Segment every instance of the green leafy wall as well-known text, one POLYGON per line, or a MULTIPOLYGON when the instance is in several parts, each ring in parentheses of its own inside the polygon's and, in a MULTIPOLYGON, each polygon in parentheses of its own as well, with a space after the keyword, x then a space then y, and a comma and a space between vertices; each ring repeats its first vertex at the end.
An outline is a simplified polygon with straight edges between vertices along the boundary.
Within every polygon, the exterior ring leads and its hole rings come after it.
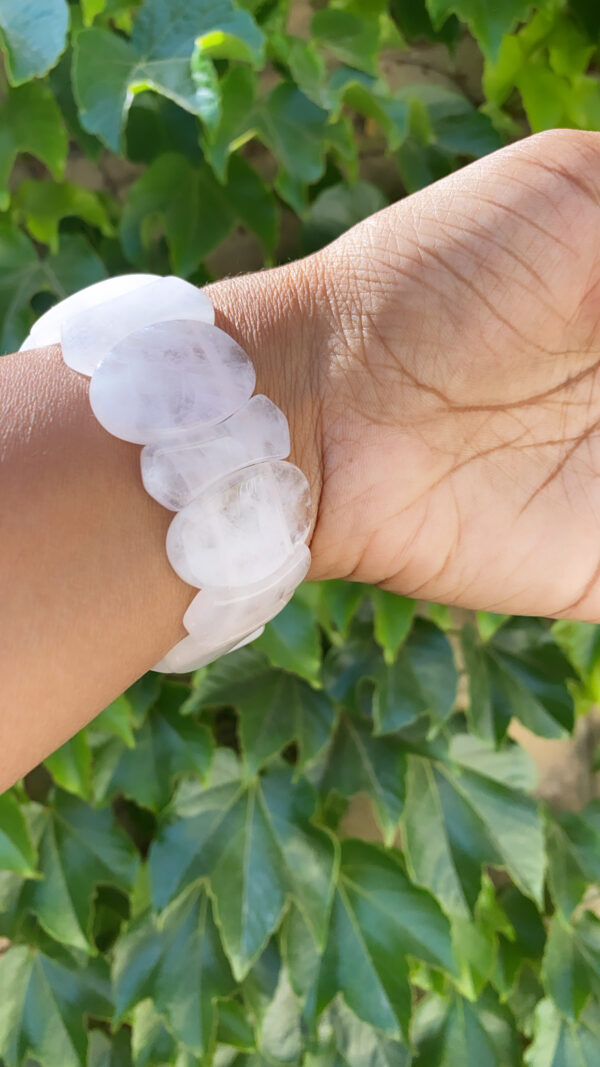
MULTIPOLYGON (((239 1067, 596 1067, 600 1059, 600 802, 559 814, 535 799, 536 769, 507 731, 515 718, 541 738, 566 738, 599 698, 600 632, 585 624, 475 615, 412 602, 363 586, 331 582, 304 586, 258 642, 182 681, 147 674, 66 745, 0 799, 0 1062, 6 1067, 144 1067, 152 1065, 239 1067), (372 819, 356 819, 356 797, 368 798, 372 819)), ((201 284, 222 272, 268 264, 315 249, 366 214, 527 132, 561 124, 600 129, 600 7, 596 1, 448 0, 345 0, 330 4, 271 0, 80 0, 0 0, 5 77, 0 124, 0 307, 3 352, 17 348, 37 314, 64 295, 107 275, 135 269, 177 273, 201 284)))

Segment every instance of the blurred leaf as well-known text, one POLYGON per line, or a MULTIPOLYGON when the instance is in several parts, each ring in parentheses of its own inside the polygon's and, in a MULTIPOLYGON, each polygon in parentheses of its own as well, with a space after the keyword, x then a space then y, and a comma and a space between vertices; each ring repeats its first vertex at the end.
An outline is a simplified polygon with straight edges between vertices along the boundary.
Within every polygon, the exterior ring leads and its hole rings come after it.
POLYGON ((70 793, 74 794, 84 800, 90 798, 91 786, 92 756, 86 732, 82 730, 43 761, 58 786, 70 793))
POLYGON ((161 908, 198 878, 208 878, 216 909, 216 918, 236 978, 242 979, 280 921, 288 894, 298 903, 317 938, 323 940, 328 919, 335 866, 335 850, 331 838, 308 822, 315 804, 310 790, 302 780, 292 790, 289 770, 274 766, 266 775, 245 783, 236 777, 203 790, 192 784, 180 789, 169 818, 162 822, 149 858, 155 904, 161 908))
POLYGON ((426 0, 428 10, 437 29, 441 26, 450 14, 454 13, 468 24, 470 30, 478 40, 484 53, 494 58, 497 56, 503 36, 513 30, 517 22, 526 18, 532 7, 530 0, 496 0, 492 3, 481 3, 481 0, 426 0))
POLYGON ((290 602, 266 627, 264 633, 256 643, 256 647, 265 653, 273 665, 299 674, 310 682, 318 682, 322 656, 320 634, 313 609, 296 595, 290 602))
POLYGON ((418 1054, 414 1062, 414 1067, 454 1067, 459 1063, 464 1067, 519 1067, 522 1061, 519 1043, 513 1029, 510 1013, 490 996, 472 1005, 455 993, 446 998, 431 996, 421 1002, 416 1011, 415 1039, 418 1049, 418 1054))
POLYGON ((114 952, 113 978, 115 1002, 115 1022, 119 1023, 134 1006, 149 996, 153 999, 156 1011, 165 1016, 175 1037, 199 1057, 208 1051, 214 1038, 216 1025, 215 998, 229 993, 234 984, 211 914, 207 895, 203 889, 194 889, 179 898, 158 920, 148 916, 136 921, 119 939, 114 952))
POLYGON ((37 853, 30 836, 28 826, 16 796, 13 792, 8 791, 0 795, 0 871, 11 871, 25 877, 35 877, 37 853))
POLYGON ((590 997, 600 998, 600 919, 590 912, 584 912, 573 924, 566 924, 559 915, 555 916, 550 925, 544 956, 542 974, 546 988, 562 1014, 573 1020, 578 1019, 590 997))
POLYGON ((151 89, 172 99, 181 107, 214 124, 219 107, 216 79, 206 75, 208 68, 201 56, 222 54, 258 63, 262 57, 263 35, 249 13, 235 8, 231 0, 146 0, 137 16, 130 41, 103 28, 92 27, 79 32, 75 42, 73 80, 82 124, 88 131, 97 135, 112 151, 119 151, 123 125, 134 94, 141 89, 151 89))
POLYGON ((54 65, 65 47, 69 20, 69 10, 66 0, 3 0, 0 10, 0 39, 10 82, 15 85, 44 74, 54 65))
POLYGON ((578 1024, 574 1024, 560 1014, 551 1000, 545 999, 538 1003, 535 1019, 534 1041, 525 1054, 526 1067, 596 1067, 600 1053, 600 1030, 598 1014, 596 1008, 587 1012, 578 1024))
MULTIPOLYGON (((487 757, 478 768, 409 756, 403 824, 407 863, 416 881, 430 889, 450 914, 467 915, 472 911, 480 891, 482 865, 487 864, 505 868, 520 890, 539 904, 541 900, 545 865, 542 823, 534 801, 515 788, 511 779, 510 761, 501 752, 498 767, 494 766, 496 754, 488 750, 487 757)), ((455 754, 455 759, 461 760, 460 748, 455 754)), ((486 757, 485 749, 481 745, 480 756, 486 757)))
POLYGON ((562 813, 549 820, 547 840, 549 870, 548 875, 549 886, 555 905, 567 920, 580 903, 590 882, 600 884, 600 800, 594 800, 579 813, 562 813))
MULTIPOLYGON (((402 729, 422 715, 429 713, 436 725, 446 719, 455 704, 458 675, 451 646, 444 632, 427 620, 419 618, 415 623, 408 637, 398 651, 392 665, 376 672, 374 680, 376 684, 373 699, 373 713, 375 732, 379 735, 402 729)), ((398 631, 388 647, 393 648, 398 639, 398 631)))
POLYGON ((337 890, 333 906, 329 936, 319 971, 316 1008, 322 1011, 339 991, 357 1016, 391 1036, 407 1036, 411 1010, 411 999, 406 956, 412 956, 452 973, 455 968, 448 922, 435 900, 426 892, 411 885, 397 860, 377 847, 358 841, 345 841, 342 846, 342 859, 337 890))
POLYGON ((374 628, 375 638, 384 651, 384 655, 387 665, 392 664, 400 647, 410 630, 414 616, 416 605, 415 601, 387 592, 376 587, 372 587, 369 594, 372 600, 374 611, 374 628))
POLYGON ((111 1015, 110 989, 106 964, 101 960, 92 960, 85 966, 78 966, 66 954, 56 959, 27 946, 17 945, 0 957, 0 1055, 6 1067, 22 1067, 29 1052, 45 1067, 85 1067, 87 1046, 86 1015, 107 1018, 111 1015))
POLYGON ((291 83, 285 82, 273 89, 261 103, 256 112, 256 128, 259 135, 285 170, 302 182, 309 183, 318 180, 323 173, 325 162, 327 112, 313 103, 291 83))
MULTIPOLYGON (((33 82, 14 89, 8 89, 5 100, 0 107, 0 210, 5 210, 9 202, 8 181, 17 156, 24 152, 31 154, 48 168, 55 178, 61 178, 64 169, 68 146, 67 136, 61 113, 47 85, 37 82, 33 82)), ((0 8, 0 25, 3 19, 0 8)))
POLYGON ((253 774, 268 760, 295 740, 299 749, 297 769, 301 770, 316 759, 328 742, 335 723, 334 705, 323 691, 316 690, 294 675, 271 667, 262 652, 257 647, 241 649, 238 653, 218 662, 200 677, 188 706, 205 707, 233 706, 238 711, 240 736, 245 766, 248 774, 253 774))
POLYGON ((105 207, 98 195, 70 182, 56 183, 48 181, 24 180, 19 186, 13 198, 17 218, 22 218, 33 239, 49 245, 53 253, 58 252, 59 234, 59 224, 66 217, 76 217, 98 229, 106 236, 111 236, 114 231, 105 207))
POLYGON ((316 12, 311 22, 311 35, 320 44, 329 49, 334 56, 342 62, 372 74, 377 74, 379 52, 384 48, 403 47, 404 41, 396 26, 384 12, 379 12, 371 5, 364 5, 361 11, 349 7, 326 7, 316 12))
POLYGON ((463 654, 469 678, 469 720, 474 732, 487 740, 497 742, 504 737, 513 715, 536 734, 550 738, 564 737, 573 730, 574 719, 573 699, 567 686, 574 673, 566 658, 554 642, 549 631, 537 624, 515 620, 504 625, 486 642, 480 643, 471 624, 464 627, 461 636, 463 654))

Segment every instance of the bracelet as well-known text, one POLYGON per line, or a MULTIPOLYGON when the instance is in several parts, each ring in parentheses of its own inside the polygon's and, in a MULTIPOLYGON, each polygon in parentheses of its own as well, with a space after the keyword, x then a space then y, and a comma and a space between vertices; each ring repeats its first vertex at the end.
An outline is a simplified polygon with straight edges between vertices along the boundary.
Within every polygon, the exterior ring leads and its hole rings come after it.
POLYGON ((310 568, 310 553, 306 544, 311 518, 310 488, 304 474, 286 459, 291 449, 286 415, 264 395, 253 395, 256 382, 253 364, 239 344, 214 324, 214 310, 207 294, 179 278, 132 274, 101 281, 61 301, 38 319, 20 350, 60 343, 65 364, 90 378, 90 404, 97 419, 112 435, 141 445, 141 476, 146 491, 174 514, 166 538, 167 557, 178 576, 199 590, 182 618, 187 634, 152 669, 171 673, 192 671, 254 639, 285 605, 310 568))

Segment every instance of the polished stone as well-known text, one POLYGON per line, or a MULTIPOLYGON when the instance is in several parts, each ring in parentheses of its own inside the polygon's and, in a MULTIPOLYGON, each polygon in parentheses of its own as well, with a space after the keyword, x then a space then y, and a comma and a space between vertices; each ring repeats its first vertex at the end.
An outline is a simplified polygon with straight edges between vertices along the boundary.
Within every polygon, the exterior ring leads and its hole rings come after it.
POLYGON ((70 314, 61 326, 61 341, 63 360, 73 369, 90 377, 111 348, 132 332, 154 324, 176 320, 192 320, 214 324, 214 311, 211 301, 203 291, 190 283, 176 277, 164 277, 138 288, 115 296, 105 303, 70 314))
POLYGON ((263 631, 265 627, 261 627, 247 635, 241 640, 234 644, 229 643, 225 645, 208 651, 203 643, 190 635, 185 637, 177 644, 156 664, 150 669, 164 673, 187 673, 196 670, 233 651, 244 646, 257 638, 263 631))
POLYGON ((71 295, 50 308, 34 324, 28 336, 21 346, 20 350, 43 347, 60 343, 62 324, 69 318, 87 309, 91 309, 123 294, 131 292, 158 280, 158 275, 137 273, 118 276, 100 281, 71 295))
POLYGON ((168 558, 175 571, 184 581, 199 588, 236 588, 262 581, 289 561, 298 545, 305 541, 310 528, 311 514, 309 485, 303 473, 290 462, 271 460, 244 469, 221 479, 174 516, 168 531, 166 545, 168 558))
POLYGON ((251 361, 241 347, 225 332, 212 325, 197 321, 177 320, 149 326, 130 334, 110 350, 93 373, 90 388, 90 404, 98 421, 112 434, 124 440, 144 444, 158 441, 223 420, 241 407, 252 394, 255 384, 255 372, 251 361))
POLYGON ((260 394, 251 397, 245 405, 224 421, 207 428, 189 432, 172 442, 167 441, 145 446, 141 454, 142 479, 147 492, 163 506, 172 510, 181 510, 218 478, 254 463, 273 458, 285 458, 290 452, 290 439, 288 422, 282 411, 266 397, 260 394))

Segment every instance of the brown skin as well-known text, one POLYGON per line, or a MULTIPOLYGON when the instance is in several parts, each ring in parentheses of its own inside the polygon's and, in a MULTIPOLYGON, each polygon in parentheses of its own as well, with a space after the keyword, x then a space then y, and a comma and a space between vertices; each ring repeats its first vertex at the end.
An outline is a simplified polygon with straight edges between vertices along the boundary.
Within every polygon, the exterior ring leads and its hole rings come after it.
MULTIPOLYGON (((490 610, 600 621, 600 135, 564 131, 536 136, 486 159, 363 222, 319 254, 277 270, 220 283, 210 288, 220 324, 239 339, 257 364, 258 387, 282 406, 291 421, 294 459, 310 477, 315 505, 312 578, 351 577, 409 595, 490 610)), ((166 560, 163 541, 172 516, 145 494, 139 476, 139 449, 106 435, 89 411, 86 380, 65 367, 55 349, 0 359, 0 543, 1 641, 0 789, 8 785, 89 720, 183 636, 181 617, 194 592, 177 578, 166 560)))

